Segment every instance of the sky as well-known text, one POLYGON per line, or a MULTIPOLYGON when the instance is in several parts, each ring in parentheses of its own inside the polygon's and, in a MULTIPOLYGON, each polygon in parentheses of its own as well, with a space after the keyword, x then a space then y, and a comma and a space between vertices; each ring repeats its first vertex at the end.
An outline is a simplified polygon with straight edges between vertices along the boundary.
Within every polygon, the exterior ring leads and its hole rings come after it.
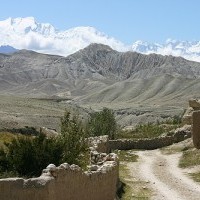
POLYGON ((24 17, 33 16, 39 23, 50 23, 59 30, 67 30, 67 29, 79 26, 90 26, 94 27, 100 31, 121 41, 126 44, 130 44, 138 40, 153 42, 164 43, 169 38, 179 40, 186 40, 191 41, 200 40, 200 28, 199 24, 200 16, 200 0, 55 0, 57 1, 49 0, 8 0, 10 1, 1 0, 1 5, 0 20, 4 20, 11 16, 12 18, 19 17, 24 17))

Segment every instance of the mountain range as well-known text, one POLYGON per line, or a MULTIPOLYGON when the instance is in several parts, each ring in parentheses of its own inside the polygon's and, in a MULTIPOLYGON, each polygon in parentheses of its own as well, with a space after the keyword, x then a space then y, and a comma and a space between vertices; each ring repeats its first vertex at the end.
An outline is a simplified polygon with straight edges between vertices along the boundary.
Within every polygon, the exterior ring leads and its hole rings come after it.
POLYGON ((167 40, 165 44, 151 44, 141 41, 137 41, 131 45, 126 45, 121 42, 98 31, 92 27, 78 27, 63 31, 59 31, 50 24, 45 24, 39 23, 32 17, 27 18, 10 18, 0 22, 0 95, 8 95, 24 97, 30 97, 42 99, 52 99, 67 100, 71 103, 85 108, 97 110, 106 107, 112 108, 115 112, 119 123, 124 125, 130 125, 147 121, 163 120, 171 116, 182 114, 187 105, 188 98, 199 98, 200 84, 200 63, 196 62, 200 57, 200 42, 194 42, 167 40))
POLYGON ((190 60, 196 61, 200 61, 200 41, 179 41, 168 39, 164 44, 152 43, 153 44, 139 40, 130 45, 126 45, 122 42, 99 31, 92 27, 77 27, 73 28, 63 31, 57 29, 49 23, 40 23, 36 21, 33 17, 27 17, 25 18, 9 18, 3 21, 0 21, 0 45, 9 45, 17 49, 24 49, 33 50, 41 53, 58 55, 67 56, 79 50, 84 48, 92 43, 98 43, 108 45, 115 50, 122 52, 131 51, 135 51, 140 53, 149 54, 154 53, 164 55, 172 55, 177 57, 180 56, 190 60))
POLYGON ((21 50, 11 54, 0 54, 0 95, 6 95, 25 96, 37 98, 50 98, 67 99, 72 102, 81 106, 95 109, 99 109, 103 107, 109 107, 115 110, 119 121, 124 124, 130 124, 138 122, 137 120, 142 121, 147 117, 153 120, 163 118, 182 113, 186 107, 188 99, 193 98, 199 98, 200 84, 200 63, 187 60, 181 57, 165 56, 154 54, 147 55, 135 52, 119 52, 106 45, 98 44, 90 44, 89 46, 77 52, 66 57, 43 54, 28 50, 21 50))

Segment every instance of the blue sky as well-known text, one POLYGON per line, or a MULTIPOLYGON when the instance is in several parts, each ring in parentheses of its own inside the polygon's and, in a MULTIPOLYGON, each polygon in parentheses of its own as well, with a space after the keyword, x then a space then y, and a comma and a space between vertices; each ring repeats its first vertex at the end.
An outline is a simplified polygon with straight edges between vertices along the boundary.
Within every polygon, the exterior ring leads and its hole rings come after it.
POLYGON ((120 40, 126 44, 130 44, 137 40, 142 40, 152 42, 159 42, 163 43, 166 39, 170 38, 180 40, 190 40, 188 41, 200 40, 200 0, 70 0, 72 1, 64 0, 59 0, 55 1, 47 0, 36 0, 32 1, 25 0, 2 1, 1 4, 0 20, 3 20, 9 17, 26 17, 31 16, 35 17, 38 22, 48 22, 60 30, 66 30, 66 29, 78 26, 92 26, 103 32, 120 40))

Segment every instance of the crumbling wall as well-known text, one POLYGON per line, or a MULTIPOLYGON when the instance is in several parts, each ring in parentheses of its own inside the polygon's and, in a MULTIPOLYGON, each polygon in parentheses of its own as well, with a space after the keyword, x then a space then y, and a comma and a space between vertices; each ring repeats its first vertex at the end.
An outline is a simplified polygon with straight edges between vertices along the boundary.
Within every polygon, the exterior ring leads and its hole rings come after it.
POLYGON ((171 144, 176 143, 182 141, 187 138, 191 137, 191 126, 187 126, 187 124, 185 127, 179 128, 171 135, 167 135, 155 138, 149 139, 140 139, 136 140, 126 139, 110 140, 109 142, 110 144, 110 148, 113 150, 117 149, 119 150, 123 150, 140 149, 151 150, 155 149, 160 148, 171 145, 171 144))
POLYGON ((84 172, 79 166, 75 165, 71 165, 64 163, 57 167, 55 165, 51 164, 44 169, 41 176, 36 178, 25 179, 21 178, 14 178, 0 179, 0 200, 67 200, 114 200, 116 196, 117 185, 119 176, 118 165, 118 158, 116 154, 112 153, 108 154, 104 153, 100 153, 96 151, 96 147, 94 146, 91 151, 91 164, 88 171, 84 172))
POLYGON ((89 146, 91 146, 95 148, 97 152, 101 152, 108 153, 110 152, 109 139, 108 135, 104 135, 102 136, 92 137, 88 138, 89 146))
POLYGON ((194 146, 198 149, 200 149, 200 100, 195 99, 191 99, 190 101, 189 99, 189 107, 186 111, 183 117, 182 122, 184 124, 191 124, 192 126, 192 137, 194 146))
POLYGON ((200 110, 200 101, 196 99, 190 99, 189 102, 189 106, 184 114, 182 118, 182 125, 188 124, 186 125, 191 125, 193 124, 193 120, 191 119, 193 119, 192 115, 194 111, 196 111, 200 110))
POLYGON ((198 149, 200 149, 200 111, 194 111, 192 115, 192 122, 193 120, 192 129, 192 134, 193 142, 194 146, 198 149))

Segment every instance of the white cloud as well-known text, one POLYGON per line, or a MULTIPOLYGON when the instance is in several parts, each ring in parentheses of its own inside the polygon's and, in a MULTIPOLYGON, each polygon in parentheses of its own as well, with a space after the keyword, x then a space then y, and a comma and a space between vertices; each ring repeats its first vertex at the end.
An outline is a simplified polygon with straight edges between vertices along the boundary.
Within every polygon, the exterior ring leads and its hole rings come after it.
POLYGON ((189 42, 185 41, 181 42, 175 40, 169 39, 163 44, 151 44, 147 42, 137 41, 131 46, 126 45, 112 37, 110 37, 103 33, 98 31, 92 27, 78 27, 74 28, 64 31, 59 31, 55 29, 52 25, 48 24, 43 24, 37 23, 33 17, 24 18, 8 19, 0 22, 0 45, 9 45, 14 47, 18 49, 28 49, 43 53, 51 54, 55 54, 59 55, 66 56, 75 52, 87 46, 92 43, 100 43, 108 45, 112 48, 118 51, 126 51, 131 50, 147 54, 151 53, 155 53, 165 55, 181 56, 187 59, 196 61, 200 61, 200 42, 189 42))
POLYGON ((40 24, 35 22, 34 18, 30 17, 28 18, 20 18, 12 19, 10 18, 4 21, 0 22, 0 45, 10 45, 16 48, 21 49, 27 49, 34 50, 39 52, 55 54, 66 56, 79 50, 87 46, 92 43, 99 43, 106 44, 119 51, 125 51, 129 49, 121 42, 100 32, 95 29, 91 27, 78 27, 64 31, 57 31, 54 27, 49 24, 40 24))

